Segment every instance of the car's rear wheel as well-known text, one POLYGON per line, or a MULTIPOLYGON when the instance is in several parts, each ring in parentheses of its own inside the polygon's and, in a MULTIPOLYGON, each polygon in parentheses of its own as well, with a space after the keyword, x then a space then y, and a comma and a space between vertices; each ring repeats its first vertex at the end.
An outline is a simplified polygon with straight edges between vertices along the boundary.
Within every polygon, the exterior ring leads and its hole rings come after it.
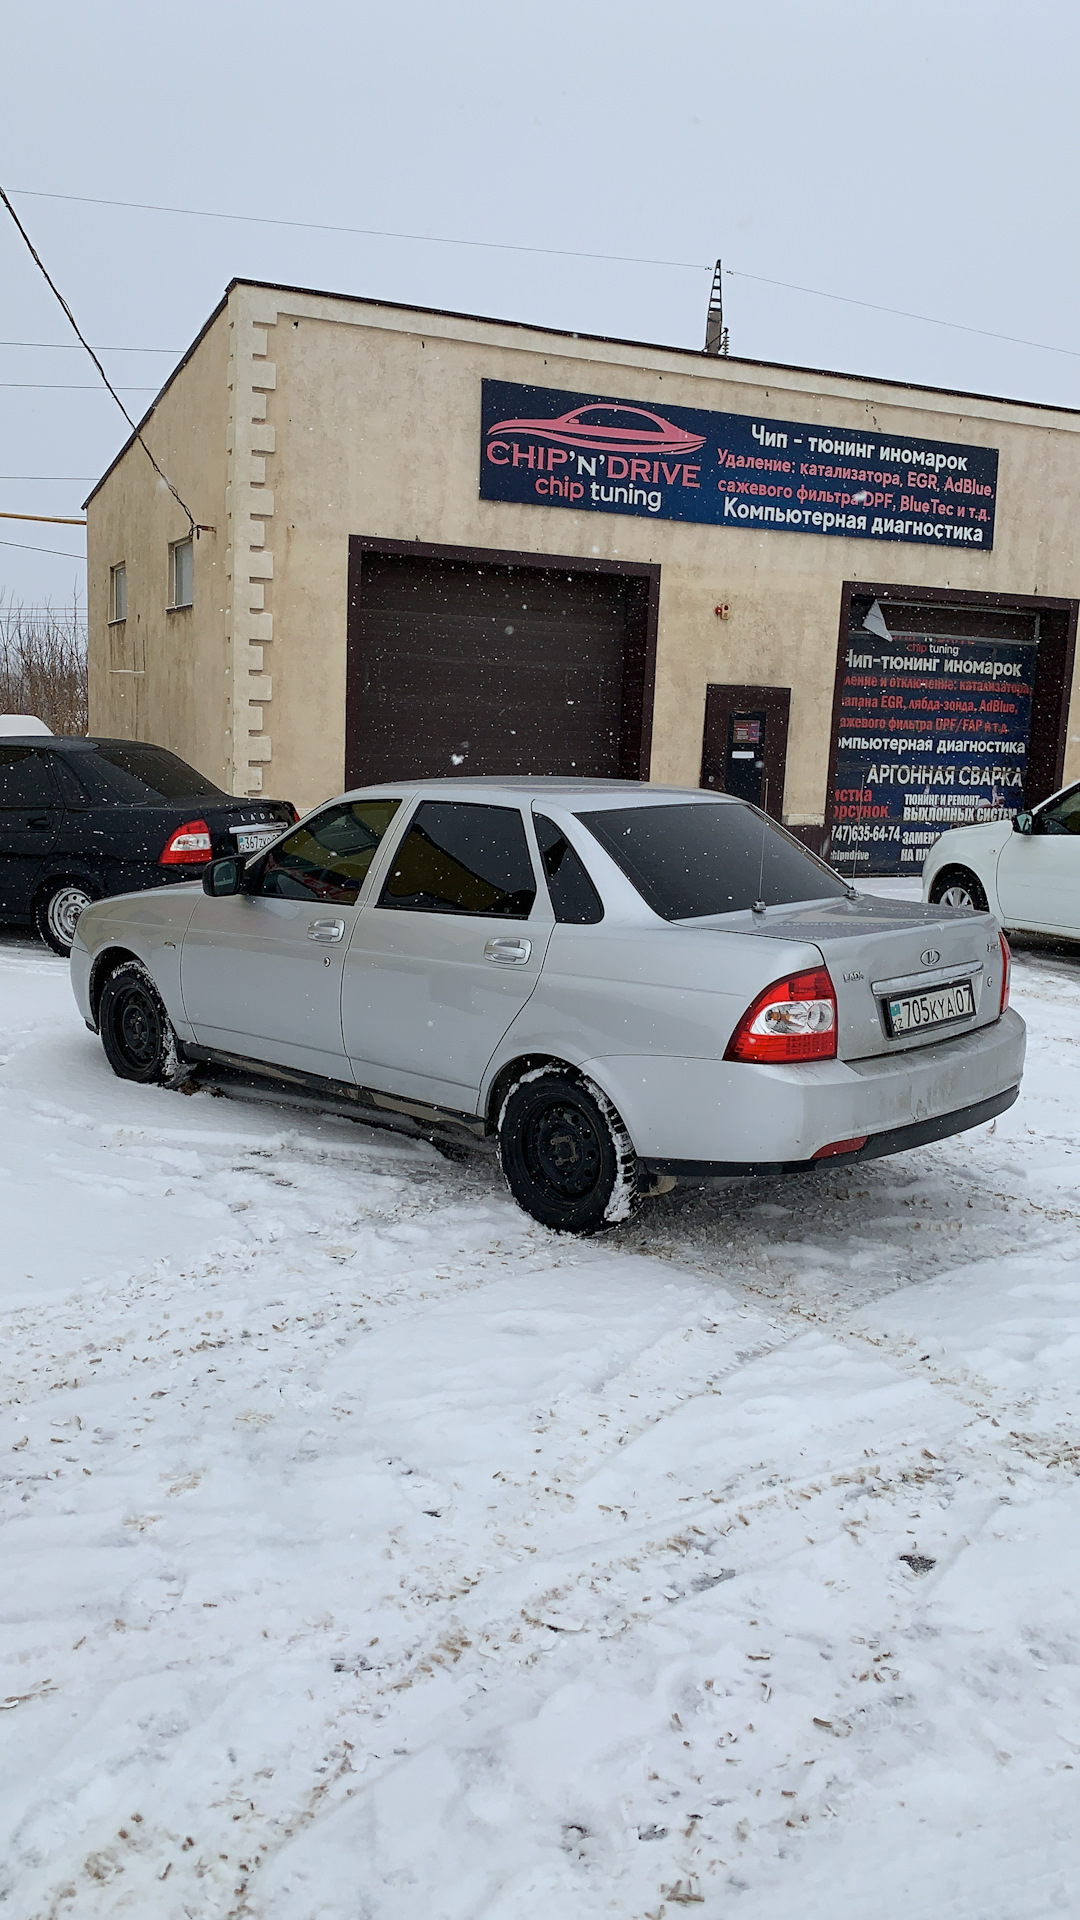
POLYGON ((115 1074, 135 1083, 179 1086, 188 1075, 173 1026, 151 977, 139 961, 131 960, 119 964, 104 982, 98 1008, 98 1021, 104 1051, 115 1074))
POLYGON ((562 1068, 536 1069, 512 1086, 503 1103, 497 1128, 500 1159, 508 1187, 520 1206, 541 1224, 562 1231, 588 1235, 629 1216, 638 1199, 641 1185, 633 1145, 619 1116, 599 1088, 562 1068))
POLYGON ((989 908, 985 891, 977 877, 965 867, 954 866, 945 868, 937 875, 931 885, 929 898, 931 903, 975 911, 985 911, 989 908))
POLYGON ((94 898, 85 882, 69 878, 49 882, 35 901, 33 914, 35 930, 40 938, 62 957, 69 957, 79 916, 94 898))

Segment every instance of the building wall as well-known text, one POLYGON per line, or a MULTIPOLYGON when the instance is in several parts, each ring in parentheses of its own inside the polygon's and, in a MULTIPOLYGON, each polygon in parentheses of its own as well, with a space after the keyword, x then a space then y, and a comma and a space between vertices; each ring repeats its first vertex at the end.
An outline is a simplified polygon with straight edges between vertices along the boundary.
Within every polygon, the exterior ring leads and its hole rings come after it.
POLYGON ((88 506, 89 707, 91 735, 151 739, 176 751, 214 779, 225 775, 221 688, 224 671, 225 517, 229 328, 224 315, 212 325, 195 354, 166 391, 144 429, 145 440, 198 521, 216 531, 199 535, 194 552, 194 605, 189 609, 169 611, 169 546, 189 532, 186 515, 154 471, 145 451, 135 443, 113 469, 88 506), (127 620, 108 624, 110 568, 122 561, 127 569, 127 620))
MULTIPOLYGON (((407 312, 337 297, 239 285, 154 417, 153 428, 209 500, 230 461, 227 581, 198 553, 214 608, 203 607, 198 573, 191 645, 217 685, 217 764, 235 792, 265 791, 307 806, 342 786, 348 539, 353 534, 484 548, 661 563, 652 773, 659 780, 697 784, 708 681, 787 685, 793 688, 785 815, 795 825, 823 820, 843 580, 1080 598, 1080 561, 1071 518, 1080 499, 1080 418, 1011 404, 586 339, 576 341, 499 323, 407 312), (871 432, 996 446, 1000 451, 996 544, 991 552, 837 539, 746 527, 719 528, 478 500, 481 378, 489 378, 871 432)), ((165 554, 169 498, 162 502, 133 463, 146 458, 132 448, 90 506, 94 728, 103 713, 101 594, 107 591, 107 536, 133 553, 165 554)), ((212 684, 195 692, 171 637, 176 614, 146 626, 149 670, 137 725, 115 726, 174 744, 208 771, 207 747, 214 736, 212 684)), ((1080 727, 1072 727, 1065 777, 1080 777, 1080 727)), ((131 722, 114 690, 108 712, 131 722)))

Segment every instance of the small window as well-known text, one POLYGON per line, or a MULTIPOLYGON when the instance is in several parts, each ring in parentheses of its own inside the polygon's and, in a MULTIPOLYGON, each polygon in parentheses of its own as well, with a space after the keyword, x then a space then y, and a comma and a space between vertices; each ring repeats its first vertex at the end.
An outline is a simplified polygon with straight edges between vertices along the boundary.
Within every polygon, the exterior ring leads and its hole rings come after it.
POLYGON ((170 546, 170 608, 175 609, 190 607, 193 603, 193 540, 189 537, 170 546))
POLYGON ((527 918, 535 900, 536 884, 521 816, 516 809, 466 803, 422 802, 398 851, 378 904, 381 908, 489 917, 527 918))
POLYGON ((257 891, 263 895, 349 905, 357 899, 377 848, 400 803, 396 798, 345 803, 329 809, 285 838, 268 855, 257 891))
POLYGON ((605 909, 580 857, 553 821, 543 815, 534 814, 534 823, 555 918, 558 923, 582 925, 599 923, 603 918, 605 909))
POLYGON ((109 616, 110 622, 116 623, 125 621, 127 616, 126 564, 122 563, 110 569, 110 607, 109 616))

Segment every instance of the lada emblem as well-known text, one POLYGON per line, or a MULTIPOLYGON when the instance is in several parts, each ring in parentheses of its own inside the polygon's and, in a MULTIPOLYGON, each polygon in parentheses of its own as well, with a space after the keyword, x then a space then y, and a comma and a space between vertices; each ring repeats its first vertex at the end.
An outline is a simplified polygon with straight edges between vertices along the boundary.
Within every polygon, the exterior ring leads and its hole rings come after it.
POLYGON ((921 953, 920 958, 921 963, 925 966, 931 966, 939 962, 941 956, 938 950, 928 948, 921 953))

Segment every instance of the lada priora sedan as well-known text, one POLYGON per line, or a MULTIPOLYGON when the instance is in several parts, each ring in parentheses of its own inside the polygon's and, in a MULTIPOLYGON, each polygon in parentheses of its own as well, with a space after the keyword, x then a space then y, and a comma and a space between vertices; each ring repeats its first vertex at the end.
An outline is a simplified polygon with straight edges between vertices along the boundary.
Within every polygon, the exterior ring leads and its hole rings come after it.
POLYGON ((79 1007, 117 1074, 133 1081, 179 1084, 198 1062, 238 1067, 350 1101, 358 1111, 495 1136, 510 1192, 539 1222, 583 1233, 627 1216, 637 1197, 687 1177, 775 1175, 902 1151, 989 1121, 1016 1099, 1024 1061, 1024 1024, 1008 1006, 1009 949, 993 916, 860 895, 763 814, 735 798, 626 782, 453 778, 358 790, 318 808, 261 854, 215 860, 201 882, 93 903, 80 916, 70 966, 79 1007))

